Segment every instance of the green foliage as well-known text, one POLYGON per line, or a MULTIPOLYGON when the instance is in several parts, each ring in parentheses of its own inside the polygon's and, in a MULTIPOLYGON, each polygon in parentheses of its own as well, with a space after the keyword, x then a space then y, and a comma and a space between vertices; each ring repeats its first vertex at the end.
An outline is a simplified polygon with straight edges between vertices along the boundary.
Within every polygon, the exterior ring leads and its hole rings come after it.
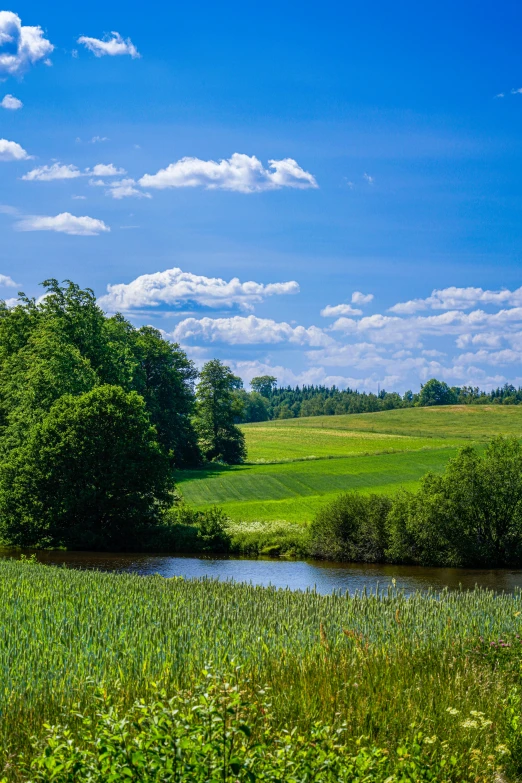
POLYGON ((171 455, 177 466, 199 464, 200 456, 196 435, 191 420, 194 408, 194 384, 197 374, 195 367, 178 345, 165 341, 158 330, 148 327, 143 327, 133 333, 134 351, 138 361, 138 369, 136 386, 144 398, 153 423, 156 427, 159 441, 165 452, 171 455))
POLYGON ((429 474, 424 478, 421 488, 415 495, 404 495, 396 500, 389 520, 390 544, 388 555, 392 560, 438 565, 513 566, 519 567, 522 562, 522 447, 517 439, 497 437, 491 442, 481 457, 473 447, 463 448, 455 459, 450 460, 446 472, 440 476, 429 474))
POLYGON ((362 495, 355 492, 341 495, 318 513, 311 526, 310 533, 310 550, 312 555, 326 559, 371 562, 380 562, 384 560, 387 543, 386 522, 393 501, 382 495, 362 495))
POLYGON ((455 392, 445 383, 433 378, 428 381, 421 387, 421 391, 419 397, 419 402, 420 406, 449 405, 454 404, 458 401, 455 392))
MULTIPOLYGON (((203 580, 120 575, 45 567, 35 562, 0 561, 0 627, 3 635, 0 647, 0 774, 11 781, 62 780, 68 765, 85 765, 68 776, 71 783, 106 763, 124 766, 125 753, 135 780, 164 780, 177 743, 181 759, 200 764, 204 757, 216 768, 233 760, 237 747, 242 764, 292 765, 306 781, 306 761, 318 773, 322 762, 346 764, 359 756, 368 783, 385 770, 394 783, 407 780, 466 781, 518 780, 522 771, 520 714, 521 594, 507 595, 481 590, 405 596, 394 589, 379 594, 323 595, 203 580), (214 660, 216 677, 201 673, 214 660)), ((278 780, 293 781, 291 768, 278 780)))
POLYGON ((39 304, 21 294, 18 305, 13 308, 0 306, 0 451, 8 449, 20 441, 35 421, 48 411, 51 404, 65 394, 79 394, 103 384, 118 386, 127 392, 135 391, 144 398, 151 421, 155 427, 159 444, 172 463, 178 466, 195 465, 201 462, 192 420, 195 399, 194 382, 198 372, 179 347, 164 340, 158 331, 147 326, 137 330, 119 314, 108 319, 97 305, 94 293, 89 289, 83 290, 69 280, 62 286, 54 278, 44 282, 46 293, 39 304))
POLYGON ((25 771, 32 783, 71 783, 115 783, 123 780, 165 783, 269 783, 312 781, 319 783, 418 783, 422 781, 448 782, 459 780, 490 781, 502 763, 502 752, 486 758, 472 750, 456 754, 440 737, 427 735, 413 725, 405 738, 392 750, 377 747, 367 738, 354 739, 348 735, 346 723, 333 727, 318 720, 303 734, 296 725, 282 729, 275 726, 270 690, 262 689, 256 694, 255 707, 241 677, 241 671, 236 669, 225 680, 206 670, 194 692, 179 694, 170 699, 160 690, 151 701, 139 700, 126 710, 101 688, 95 695, 97 708, 93 717, 71 712, 69 725, 47 725, 44 739, 34 745, 35 756, 25 771))
POLYGON ((266 398, 270 398, 277 385, 277 379, 275 376, 266 375, 262 376, 257 376, 251 379, 250 384, 252 391, 266 398))
POLYGON ((248 393, 243 389, 239 389, 235 393, 237 399, 240 406, 236 421, 257 422, 267 421, 269 418, 269 413, 268 409, 269 403, 267 399, 255 391, 248 393))
POLYGON ((181 503, 169 510, 160 526, 149 543, 149 548, 163 551, 193 554, 210 552, 224 554, 230 551, 231 541, 228 531, 228 518, 220 508, 214 507, 203 510, 196 510, 185 504, 181 503))
POLYGON ((201 450, 207 460, 217 460, 229 464, 237 464, 242 462, 246 455, 246 450, 243 433, 234 423, 240 410, 240 401, 234 392, 242 386, 242 380, 234 375, 226 365, 216 359, 208 362, 202 368, 197 389, 197 418, 195 422, 201 450))
POLYGON ((142 398, 135 392, 126 393, 119 387, 104 385, 82 394, 61 396, 31 429, 22 444, 10 450, 0 465, 0 529, 2 538, 12 544, 23 546, 64 546, 76 548, 115 548, 132 546, 149 526, 154 524, 170 499, 171 482, 168 462, 159 447, 142 398))
POLYGON ((310 553, 310 546, 307 526, 300 522, 287 522, 269 521, 261 522, 257 521, 243 522, 229 522, 227 528, 231 538, 231 551, 238 554, 252 556, 260 556, 307 557, 310 553))
POLYGON ((522 445, 514 438, 497 437, 489 444, 482 456, 472 447, 465 447, 451 460, 442 476, 428 472, 417 492, 401 492, 392 499, 374 495, 367 496, 354 493, 342 495, 319 511, 311 527, 311 550, 317 557, 368 562, 400 562, 444 566, 520 567, 522 563, 522 445))

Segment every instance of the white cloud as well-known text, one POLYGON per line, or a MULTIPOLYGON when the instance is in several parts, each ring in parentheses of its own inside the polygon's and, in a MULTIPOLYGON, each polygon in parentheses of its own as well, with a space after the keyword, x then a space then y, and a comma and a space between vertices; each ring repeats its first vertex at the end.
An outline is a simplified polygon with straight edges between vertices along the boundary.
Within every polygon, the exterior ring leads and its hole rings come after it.
MULTIPOLYGON (((21 179, 27 181, 49 181, 73 179, 84 176, 104 176, 108 177, 119 176, 126 174, 125 169, 118 168, 112 164, 96 164, 92 169, 88 168, 82 171, 72 164, 62 164, 58 162, 49 165, 45 165, 34 169, 25 174, 21 179)), ((105 185, 103 181, 95 182, 90 183, 105 185)))
POLYGON ((277 322, 271 319, 264 319, 251 315, 246 317, 236 316, 229 318, 188 318, 181 321, 172 332, 171 337, 176 341, 183 343, 190 341, 201 341, 209 343, 224 343, 232 345, 278 344, 285 342, 292 344, 314 346, 326 346, 334 341, 319 328, 314 326, 307 328, 300 326, 293 327, 285 322, 277 322))
POLYGON ((82 176, 82 172, 75 166, 71 164, 62 164, 57 162, 51 165, 45 165, 34 169, 23 175, 21 179, 27 181, 48 181, 74 179, 82 176))
POLYGON ((455 362, 458 364, 486 364, 496 366, 518 363, 522 362, 522 352, 511 349, 505 349, 498 351, 489 351, 484 349, 474 352, 469 352, 456 357, 455 362))
POLYGON ((20 76, 32 65, 49 57, 55 47, 45 38, 42 28, 38 26, 26 26, 22 25, 20 17, 15 13, 8 11, 0 11, 0 79, 10 76, 20 76))
POLYGON ((104 187, 108 188, 105 193, 115 199, 122 199, 128 197, 151 198, 150 194, 135 187, 136 183, 134 179, 130 178, 126 178, 108 183, 102 180, 90 180, 89 184, 92 186, 104 187))
POLYGON ((371 176, 365 172, 363 175, 363 177, 369 185, 373 185, 375 180, 373 176, 371 176))
POLYGON ((23 105, 22 101, 10 94, 6 94, 0 103, 1 107, 8 110, 17 110, 22 109, 23 105))
POLYGON ((114 31, 111 33, 112 37, 107 36, 103 39, 99 39, 85 36, 80 36, 76 42, 82 44, 97 57, 108 55, 110 56, 129 55, 134 59, 138 58, 141 56, 129 37, 125 41, 119 33, 114 31))
POLYGON ((99 300, 100 305, 109 311, 126 311, 146 307, 157 307, 164 305, 178 307, 184 304, 191 304, 218 309, 230 308, 236 305, 245 310, 252 310, 254 304, 261 302, 267 296, 299 293, 299 284, 294 281, 264 284, 252 281, 242 282, 237 278, 227 281, 220 278, 212 278, 185 272, 178 268, 174 268, 161 272, 143 275, 128 284, 107 285, 107 294, 99 300))
POLYGON ((292 159, 270 160, 267 170, 256 157, 234 152, 230 159, 217 162, 212 160, 206 161, 192 157, 185 157, 152 175, 146 173, 139 181, 140 186, 160 189, 186 187, 204 187, 208 189, 219 189, 249 193, 278 189, 284 187, 303 189, 319 187, 313 175, 305 171, 292 159))
POLYGON ((358 291, 352 293, 351 300, 352 304, 364 305, 370 303, 374 298, 374 294, 364 294, 358 291))
POLYGON ((394 305, 388 311, 399 314, 409 314, 428 309, 467 309, 478 305, 493 305, 522 306, 522 287, 515 290, 503 289, 499 291, 486 290, 476 287, 461 288, 452 286, 447 288, 433 291, 430 297, 423 299, 416 299, 394 305))
POLYGON ((64 212, 54 216, 27 216, 18 221, 15 225, 16 230, 21 231, 52 231, 71 235, 92 236, 97 235, 102 232, 109 232, 110 228, 101 220, 86 216, 75 216, 68 212, 64 212))
MULTIPOLYGON (((102 143, 110 140, 109 139, 108 137, 102 137, 98 135, 92 137, 90 141, 88 143, 94 144, 98 143, 102 143)), ((81 139, 77 139, 78 142, 81 139)))
POLYGON ((27 160, 31 157, 18 143, 4 139, 0 139, 0 161, 14 161, 27 160))
POLYGON ((91 171, 91 169, 86 169, 84 173, 88 174, 101 177, 106 176, 112 177, 113 176, 122 176, 126 174, 126 170, 122 168, 118 168, 111 163, 107 164, 96 164, 91 171))
POLYGON ((86 200, 86 196, 82 195, 75 195, 77 194, 73 195, 70 197, 74 200, 86 200))
POLYGON ((0 274, 0 286, 7 287, 16 287, 19 285, 13 281, 11 277, 6 275, 0 274))
POLYGON ((340 305, 333 306, 329 305, 321 310, 321 316, 326 317, 336 317, 346 315, 362 315, 362 310, 353 307, 349 304, 338 304, 340 305))

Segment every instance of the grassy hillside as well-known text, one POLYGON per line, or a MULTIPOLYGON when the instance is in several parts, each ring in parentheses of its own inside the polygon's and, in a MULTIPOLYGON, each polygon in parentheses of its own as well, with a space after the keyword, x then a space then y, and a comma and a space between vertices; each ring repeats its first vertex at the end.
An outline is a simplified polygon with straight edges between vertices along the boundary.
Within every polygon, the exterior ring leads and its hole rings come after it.
POLYGON ((292 522, 309 522, 319 507, 339 493, 351 489, 378 492, 393 492, 402 487, 413 488, 428 470, 441 471, 460 446, 472 442, 485 443, 496 434, 511 434, 522 438, 522 407, 482 406, 452 406, 437 408, 417 408, 367 414, 305 418, 244 425, 248 451, 248 464, 231 468, 217 466, 201 471, 186 471, 178 474, 178 484, 187 502, 199 507, 220 504, 234 521, 281 520, 292 522))

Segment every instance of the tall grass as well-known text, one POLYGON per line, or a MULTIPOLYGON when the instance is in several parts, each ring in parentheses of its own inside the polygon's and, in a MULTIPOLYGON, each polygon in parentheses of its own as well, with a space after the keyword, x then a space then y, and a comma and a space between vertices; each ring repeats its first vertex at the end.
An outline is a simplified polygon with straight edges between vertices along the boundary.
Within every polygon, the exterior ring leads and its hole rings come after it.
POLYGON ((208 662, 219 672, 238 665, 254 704, 259 687, 268 686, 271 692, 274 727, 295 726, 306 733, 319 720, 325 725, 344 724, 348 737, 364 736, 384 749, 394 747, 415 730, 442 739, 454 753, 468 753, 471 746, 495 759, 504 752, 514 770, 519 762, 516 718, 520 713, 520 643, 516 634, 522 634, 522 594, 498 595, 484 590, 405 597, 394 590, 373 594, 325 596, 205 580, 192 581, 74 571, 24 562, 2 561, 0 567, 0 780, 3 766, 9 779, 19 780, 18 753, 29 752, 31 735, 42 735, 44 722, 61 722, 69 709, 94 711, 93 690, 98 685, 128 707, 138 698, 152 698, 159 684, 168 695, 196 687, 208 662))

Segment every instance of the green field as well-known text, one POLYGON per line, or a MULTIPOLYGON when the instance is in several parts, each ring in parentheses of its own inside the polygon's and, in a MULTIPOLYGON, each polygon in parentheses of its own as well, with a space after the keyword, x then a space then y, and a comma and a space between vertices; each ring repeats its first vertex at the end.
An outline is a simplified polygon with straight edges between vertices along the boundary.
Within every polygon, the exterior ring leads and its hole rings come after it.
POLYGON ((235 467, 215 466, 205 470, 180 472, 177 476, 178 486, 187 502, 199 508, 219 504, 234 521, 270 521, 309 522, 320 506, 341 492, 353 489, 369 492, 396 492, 400 487, 414 488, 426 472, 443 470, 449 458, 455 455, 460 446, 471 443, 484 444, 492 437, 499 434, 522 436, 522 408, 517 406, 449 406, 428 408, 414 408, 367 414, 304 418, 243 425, 248 451, 248 464, 235 467))
POLYGON ((392 588, 381 594, 324 595, 213 581, 79 571, 11 560, 0 562, 0 627, 3 633, 0 648, 0 782, 5 783, 144 783, 246 783, 259 782, 374 783, 488 783, 520 780, 522 753, 520 662, 521 596, 480 591, 405 596, 392 588), (225 761, 233 756, 235 769, 227 771, 225 761), (349 756, 358 757, 354 769, 348 765, 349 756), (344 771, 333 765, 342 759, 344 771))

